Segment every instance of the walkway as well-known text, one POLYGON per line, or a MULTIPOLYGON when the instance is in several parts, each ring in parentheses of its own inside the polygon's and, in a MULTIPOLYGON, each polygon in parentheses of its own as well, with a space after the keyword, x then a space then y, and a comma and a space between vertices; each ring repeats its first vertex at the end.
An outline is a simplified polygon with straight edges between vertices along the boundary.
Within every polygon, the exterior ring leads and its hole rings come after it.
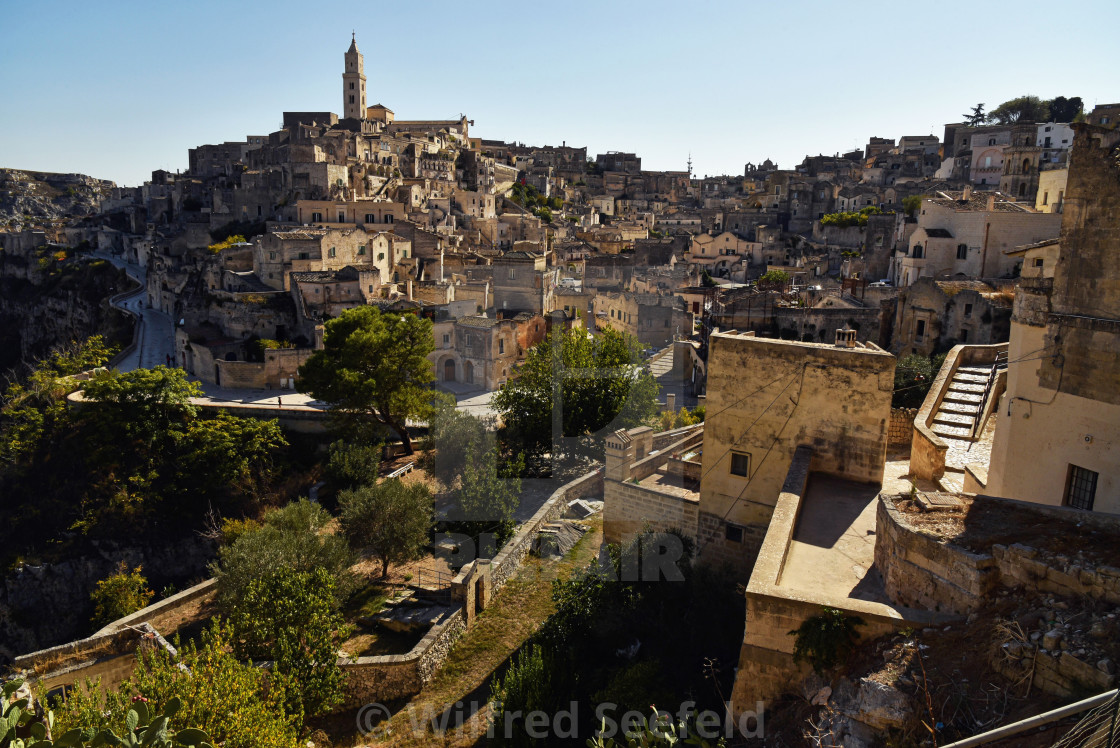
POLYGON ((114 306, 135 316, 138 327, 136 347, 116 364, 118 371, 127 372, 140 368, 152 368, 174 362, 174 328, 172 319, 164 312, 151 308, 146 285, 146 269, 128 262, 117 256, 95 251, 90 257, 106 260, 118 268, 124 269, 128 276, 139 284, 139 288, 133 293, 114 302, 114 306))

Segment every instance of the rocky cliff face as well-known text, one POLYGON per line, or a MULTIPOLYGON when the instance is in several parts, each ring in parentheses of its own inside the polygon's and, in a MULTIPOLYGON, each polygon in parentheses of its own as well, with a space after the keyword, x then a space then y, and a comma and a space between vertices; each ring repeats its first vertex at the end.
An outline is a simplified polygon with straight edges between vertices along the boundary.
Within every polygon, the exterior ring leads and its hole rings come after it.
POLYGON ((55 346, 101 334, 109 341, 124 345, 132 336, 132 321, 125 315, 110 306, 109 297, 136 284, 106 261, 87 262, 69 257, 65 250, 44 248, 31 250, 24 256, 7 251, 0 253, 0 373, 18 369, 44 356, 55 346))
POLYGON ((78 174, 62 174, 4 169, 0 169, 0 226, 15 230, 36 227, 48 227, 62 221, 91 215, 99 211, 101 202, 115 186, 113 182, 78 174))
POLYGON ((0 661, 90 635, 96 627, 91 624, 93 609, 89 595, 98 581, 116 573, 122 560, 130 569, 140 565, 152 589, 159 593, 165 585, 173 584, 179 591, 207 576, 206 565, 215 556, 214 542, 197 537, 190 537, 176 543, 153 546, 123 547, 108 543, 95 544, 94 550, 79 557, 53 564, 21 565, 10 571, 0 583, 0 661))

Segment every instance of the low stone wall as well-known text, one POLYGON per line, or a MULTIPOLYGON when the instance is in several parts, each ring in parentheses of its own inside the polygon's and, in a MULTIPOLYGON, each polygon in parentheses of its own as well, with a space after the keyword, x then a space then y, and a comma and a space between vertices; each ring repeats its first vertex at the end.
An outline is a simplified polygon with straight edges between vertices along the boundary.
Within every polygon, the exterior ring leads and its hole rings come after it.
POLYGON ((541 526, 560 517, 569 502, 579 498, 598 497, 603 496, 603 470, 595 470, 557 489, 534 515, 531 519, 520 526, 517 532, 491 561, 491 594, 497 592, 508 580, 520 565, 529 552, 541 526))
POLYGON ((888 445, 893 446, 909 446, 912 442, 914 429, 913 425, 918 409, 900 408, 892 408, 888 430, 888 445))
POLYGON ((106 633, 99 633, 87 638, 20 656, 13 661, 13 667, 27 672, 27 680, 47 692, 57 688, 72 687, 85 688, 86 682, 97 678, 104 689, 115 689, 134 672, 136 664, 136 651, 143 647, 161 647, 175 655, 175 650, 158 631, 147 623, 140 622, 135 625, 106 633))
POLYGON ((463 609, 459 606, 444 620, 431 628, 425 636, 407 654, 374 656, 340 660, 339 665, 346 676, 345 700, 341 708, 356 708, 368 704, 409 697, 418 693, 440 667, 456 641, 466 628, 463 609))
POLYGON ((934 537, 917 532, 908 527, 890 497, 879 496, 876 520, 875 563, 883 577, 888 597, 898 604, 928 610, 962 615, 975 611, 997 584, 1000 576, 995 559, 989 555, 974 554, 952 545, 941 543, 934 537))
POLYGON ((178 619, 192 618, 211 604, 216 594, 216 579, 211 578, 104 626, 95 635, 111 633, 127 626, 135 626, 142 622, 147 623, 157 630, 163 632, 174 629, 178 619))
MULTIPOLYGON (((340 665, 347 676, 345 709, 415 695, 431 679, 443 663, 454 644, 467 628, 467 612, 461 603, 449 616, 436 625, 406 654, 356 658, 340 660, 340 665)), ((523 523, 514 536, 490 562, 490 586, 487 595, 492 596, 508 581, 530 551, 541 526, 559 518, 569 502, 575 499, 602 495, 602 470, 595 470, 557 489, 528 522, 523 523)))
POLYGON ((1094 567, 1082 565, 1063 556, 1048 556, 1037 549, 1021 544, 1013 544, 1009 546, 993 545, 992 553, 999 571, 1000 582, 1009 587, 1024 587, 1061 596, 1084 597, 1120 605, 1120 568, 1104 565, 1094 567))
MULTIPOLYGON (((877 512, 875 563, 884 577, 887 595, 897 604, 962 615, 977 611, 990 599, 997 587, 1025 588, 1062 596, 1091 598, 1120 604, 1120 568, 1105 565, 1089 566, 1021 544, 993 545, 991 554, 978 554, 939 540, 910 527, 889 497, 880 496, 877 512)), ((1050 512, 1066 512, 1065 521, 1089 521, 1089 514, 1045 506, 1050 512)), ((1007 502, 1011 511, 1023 502, 1007 502)), ((1107 526, 1111 518, 1094 518, 1107 526)), ((1005 501, 978 496, 979 501, 1005 501)))
POLYGON ((1115 687, 1116 677, 1107 673, 1067 651, 1049 652, 1030 644, 1016 648, 1013 654, 1008 652, 991 659, 993 668, 1013 682, 1019 682, 1029 679, 1033 688, 1064 698, 1069 698, 1087 693, 1100 693, 1115 687))
POLYGON ((604 541, 614 544, 623 543, 626 537, 638 534, 647 529, 660 532, 672 530, 679 530, 694 538, 698 524, 699 498, 678 497, 659 490, 648 488, 629 482, 608 481, 609 500, 604 501, 603 522, 604 541))

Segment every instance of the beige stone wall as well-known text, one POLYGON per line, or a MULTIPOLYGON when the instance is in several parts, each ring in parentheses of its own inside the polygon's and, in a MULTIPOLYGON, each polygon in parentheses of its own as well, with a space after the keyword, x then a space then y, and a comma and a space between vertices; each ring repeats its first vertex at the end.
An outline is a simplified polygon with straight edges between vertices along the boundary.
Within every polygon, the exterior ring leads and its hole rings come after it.
POLYGON ((708 360, 707 411, 702 458, 704 479, 701 489, 701 510, 740 525, 766 526, 791 464, 796 447, 811 445, 818 462, 813 468, 832 475, 858 481, 881 482, 885 463, 895 358, 874 346, 851 348, 760 339, 752 335, 713 334, 708 360), (748 476, 731 474, 733 451, 750 456, 748 476))
POLYGON ((648 529, 656 532, 679 530, 690 537, 695 537, 698 520, 699 501, 668 494, 628 482, 607 480, 604 489, 603 533, 607 543, 625 543, 634 536, 648 529))
MULTIPOLYGON (((877 513, 875 564, 883 576, 888 596, 898 604, 929 610, 963 615, 980 610, 999 587, 1022 588, 1063 596, 1088 598, 1120 604, 1120 568, 1105 565, 1091 566, 1064 557, 1048 555, 1023 544, 994 545, 991 554, 976 554, 914 530, 887 497, 880 497, 877 513)), ((1072 510, 1052 509, 1068 522, 1082 516, 1072 510)), ((1015 511, 1015 502, 1007 502, 1007 511, 1015 511)), ((978 497, 977 501, 995 501, 978 497)))

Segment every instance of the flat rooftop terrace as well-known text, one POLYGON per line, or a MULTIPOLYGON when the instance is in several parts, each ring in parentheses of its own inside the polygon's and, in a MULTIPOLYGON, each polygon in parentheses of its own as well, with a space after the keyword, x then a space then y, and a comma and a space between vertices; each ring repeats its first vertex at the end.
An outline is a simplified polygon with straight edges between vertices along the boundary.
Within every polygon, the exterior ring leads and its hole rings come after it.
POLYGON ((846 598, 890 605, 881 577, 873 567, 876 529, 876 498, 880 490, 878 485, 857 483, 815 473, 810 476, 807 488, 778 582, 779 588, 831 599, 846 598))

